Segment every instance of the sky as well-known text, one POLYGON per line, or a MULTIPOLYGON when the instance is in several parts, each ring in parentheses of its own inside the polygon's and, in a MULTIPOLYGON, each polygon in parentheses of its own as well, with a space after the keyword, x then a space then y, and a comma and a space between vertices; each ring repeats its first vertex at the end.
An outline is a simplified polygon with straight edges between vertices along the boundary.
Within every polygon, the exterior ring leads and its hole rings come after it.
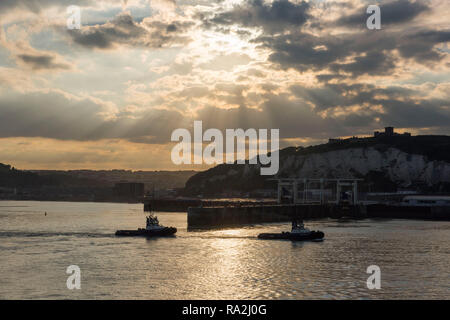
POLYGON ((203 128, 280 129, 280 146, 307 146, 325 142, 331 137, 366 136, 387 126, 417 134, 450 134, 450 2, 446 0, 245 0, 1 0, 0 5, 0 161, 22 169, 112 169, 157 170, 203 169, 207 166, 175 166, 171 160, 171 133, 178 128, 192 128, 195 119, 203 121, 203 128), (381 7, 381 30, 369 30, 365 24, 369 16, 365 11, 370 3, 381 7), (67 8, 70 4, 81 7, 81 30, 67 29, 67 8))

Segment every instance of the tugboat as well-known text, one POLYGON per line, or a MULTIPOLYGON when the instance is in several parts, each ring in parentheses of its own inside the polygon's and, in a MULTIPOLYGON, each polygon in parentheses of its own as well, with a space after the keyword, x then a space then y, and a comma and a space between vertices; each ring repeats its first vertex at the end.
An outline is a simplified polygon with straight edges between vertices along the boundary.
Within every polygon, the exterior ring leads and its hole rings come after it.
POLYGON ((299 225, 295 219, 292 223, 292 232, 272 233, 263 233, 258 235, 258 238, 261 239, 271 240, 282 239, 295 241, 316 240, 322 240, 325 234, 321 231, 312 231, 305 227, 302 221, 299 225))
POLYGON ((178 230, 174 227, 165 227, 160 225, 157 217, 152 215, 146 217, 146 229, 139 228, 138 230, 120 230, 116 231, 115 236, 123 236, 132 237, 136 236, 153 237, 165 237, 174 235, 178 230))

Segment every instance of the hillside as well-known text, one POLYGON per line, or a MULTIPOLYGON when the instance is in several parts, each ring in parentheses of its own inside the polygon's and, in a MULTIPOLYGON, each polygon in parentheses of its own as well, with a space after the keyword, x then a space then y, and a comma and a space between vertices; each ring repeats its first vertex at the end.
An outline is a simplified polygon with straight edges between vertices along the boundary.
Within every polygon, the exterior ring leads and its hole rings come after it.
POLYGON ((36 186, 41 185, 45 183, 49 183, 49 181, 40 177, 34 173, 17 170, 9 165, 7 165, 0 163, 0 187, 11 188, 30 186, 36 186))
POLYGON ((146 190, 151 190, 154 188, 158 190, 177 188, 182 188, 190 177, 197 173, 196 171, 142 171, 120 170, 70 170, 66 171, 58 170, 34 170, 33 172, 42 177, 59 176, 63 176, 67 179, 82 181, 90 181, 93 183, 108 187, 112 187, 115 183, 127 181, 132 182, 144 183, 146 190))
POLYGON ((450 191, 450 136, 402 136, 385 136, 366 138, 353 138, 331 143, 307 147, 290 147, 280 151, 280 170, 276 176, 261 176, 257 165, 224 164, 197 174, 187 181, 184 194, 193 195, 197 194, 210 195, 215 195, 232 190, 238 190, 242 192, 274 187, 274 182, 268 179, 281 177, 312 178, 361 178, 365 180, 361 185, 362 189, 370 187, 372 191, 393 191, 399 188, 406 188, 427 191, 450 191))
POLYGON ((32 171, 18 170, 9 165, 0 163, 0 199, 33 200, 62 200, 85 201, 116 201, 113 192, 114 184, 120 182, 137 182, 144 183, 146 192, 150 192, 176 188, 182 188, 190 177, 196 173, 195 171, 141 171, 119 170, 71 170, 67 171, 55 170, 36 170, 32 171))

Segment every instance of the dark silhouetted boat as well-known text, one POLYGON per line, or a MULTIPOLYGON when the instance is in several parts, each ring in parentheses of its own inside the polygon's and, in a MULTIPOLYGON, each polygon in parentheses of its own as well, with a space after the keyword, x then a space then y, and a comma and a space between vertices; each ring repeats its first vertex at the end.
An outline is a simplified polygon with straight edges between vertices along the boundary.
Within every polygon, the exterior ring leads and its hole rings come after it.
POLYGON ((307 228, 305 228, 303 223, 297 224, 297 222, 293 220, 292 227, 292 232, 272 233, 263 233, 258 235, 259 239, 271 240, 275 240, 279 239, 297 241, 318 240, 322 240, 324 237, 324 233, 321 231, 312 231, 307 228))
POLYGON ((116 231, 115 236, 133 237, 137 236, 152 237, 162 237, 173 236, 177 231, 177 229, 173 227, 165 227, 160 225, 157 217, 152 215, 147 217, 146 229, 140 228, 136 230, 120 230, 116 231))

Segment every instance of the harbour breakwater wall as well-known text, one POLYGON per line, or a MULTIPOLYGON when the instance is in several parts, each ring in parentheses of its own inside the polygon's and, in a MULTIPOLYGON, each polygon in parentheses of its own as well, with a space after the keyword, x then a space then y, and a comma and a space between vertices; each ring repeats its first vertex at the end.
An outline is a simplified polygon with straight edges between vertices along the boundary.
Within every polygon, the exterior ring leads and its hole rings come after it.
POLYGON ((290 222, 295 218, 301 220, 328 218, 339 218, 343 216, 347 216, 357 218, 362 218, 366 217, 366 208, 363 206, 347 206, 303 204, 299 205, 272 205, 250 206, 218 207, 190 207, 187 212, 188 224, 188 228, 224 227, 251 224, 278 222, 290 222))
POLYGON ((450 221, 450 206, 402 206, 396 205, 376 204, 367 205, 366 211, 368 218, 376 218, 399 219, 406 219, 429 220, 435 220, 450 221))
POLYGON ((192 229, 199 228, 217 228, 275 222, 290 222, 295 218, 299 220, 330 218, 334 219, 347 218, 359 219, 372 218, 400 219, 439 220, 450 221, 450 207, 427 207, 397 206, 381 204, 361 205, 350 206, 331 204, 299 204, 297 205, 272 205, 250 206, 218 207, 190 207, 187 211, 188 228, 192 229))

